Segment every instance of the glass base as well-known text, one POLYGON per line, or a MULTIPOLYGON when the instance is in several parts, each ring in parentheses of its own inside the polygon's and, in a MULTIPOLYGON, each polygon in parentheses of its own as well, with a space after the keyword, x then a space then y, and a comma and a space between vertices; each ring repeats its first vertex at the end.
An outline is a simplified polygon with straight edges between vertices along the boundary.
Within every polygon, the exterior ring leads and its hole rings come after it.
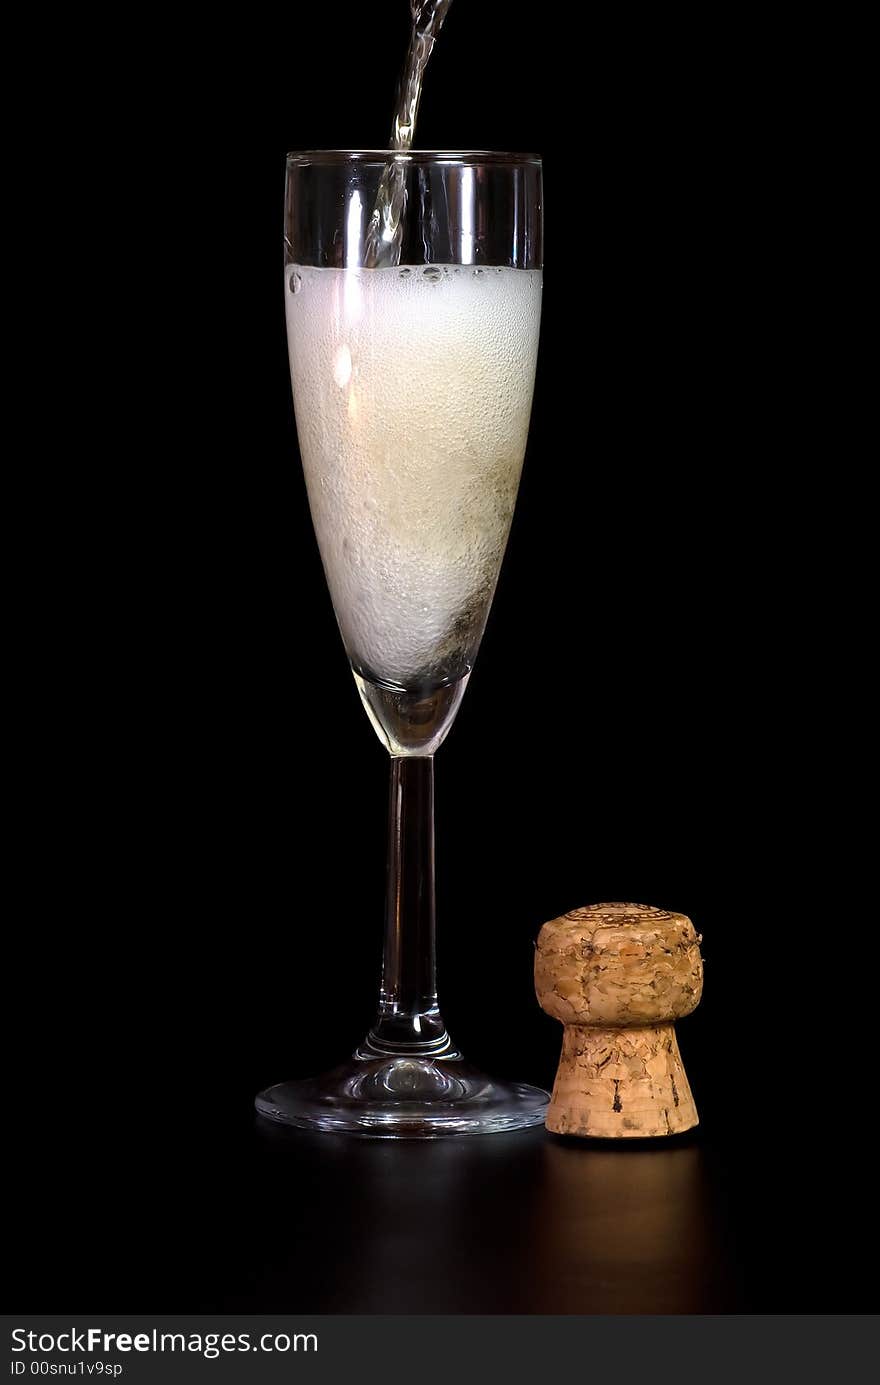
POLYGON ((258 1113, 271 1121, 300 1128, 374 1137, 431 1139, 452 1136, 498 1133, 543 1124, 549 1096, 544 1090, 524 1084, 497 1081, 486 1076, 455 1053, 440 1057, 377 1053, 364 1046, 344 1065, 315 1078, 278 1084, 262 1092, 255 1100, 258 1113))

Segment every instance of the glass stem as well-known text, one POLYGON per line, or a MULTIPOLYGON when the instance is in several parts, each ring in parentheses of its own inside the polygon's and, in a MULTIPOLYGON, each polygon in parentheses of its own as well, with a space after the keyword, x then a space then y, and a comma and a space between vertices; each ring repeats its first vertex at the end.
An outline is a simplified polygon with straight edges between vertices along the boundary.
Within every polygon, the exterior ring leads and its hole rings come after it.
POLYGON ((380 1052, 436 1055, 452 1051, 437 1002, 435 960, 434 795, 433 756, 401 756, 391 758, 386 916, 382 982, 378 1016, 367 1042, 369 1047, 380 1052))

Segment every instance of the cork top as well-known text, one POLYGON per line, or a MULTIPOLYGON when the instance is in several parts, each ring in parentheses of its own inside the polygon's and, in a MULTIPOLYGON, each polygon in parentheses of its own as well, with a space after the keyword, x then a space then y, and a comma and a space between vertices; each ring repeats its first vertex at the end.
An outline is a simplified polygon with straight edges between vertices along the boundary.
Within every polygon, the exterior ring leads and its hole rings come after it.
POLYGON ((575 909, 544 924, 537 941, 536 982, 542 1007, 564 1022, 634 1024, 667 1021, 688 1013, 697 1004, 702 985, 701 939, 687 915, 629 901, 595 904, 575 909))
POLYGON ((683 914, 632 902, 597 903, 572 910, 544 925, 538 938, 538 949, 544 951, 563 951, 575 944, 583 956, 598 952, 624 956, 636 946, 640 957, 650 956, 656 947, 666 952, 673 948, 690 946, 701 941, 690 919, 683 914))
POLYGON ((608 902, 588 905, 567 912, 562 918, 580 921, 584 919, 613 922, 620 924, 640 924, 645 918, 650 918, 658 922, 675 918, 683 918, 687 917, 653 906, 630 902, 608 902))

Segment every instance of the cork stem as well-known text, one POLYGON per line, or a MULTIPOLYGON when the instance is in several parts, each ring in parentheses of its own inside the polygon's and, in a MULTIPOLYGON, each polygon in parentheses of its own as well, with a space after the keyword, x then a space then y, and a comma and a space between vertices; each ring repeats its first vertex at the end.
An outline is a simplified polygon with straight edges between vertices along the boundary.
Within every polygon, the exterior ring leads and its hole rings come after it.
POLYGON ((562 1053, 546 1122, 547 1128, 556 1133, 611 1138, 634 1138, 678 1134, 698 1124, 697 1112, 682 1063, 673 1024, 667 1023, 653 1026, 618 1028, 565 1026, 562 1053))
POLYGON ((386 914, 383 967, 378 1016, 368 1039, 368 1047, 386 1053, 412 1052, 413 1056, 435 1054, 448 1048, 449 1040, 437 1005, 435 955, 434 793, 433 756, 404 756, 391 758, 386 914))

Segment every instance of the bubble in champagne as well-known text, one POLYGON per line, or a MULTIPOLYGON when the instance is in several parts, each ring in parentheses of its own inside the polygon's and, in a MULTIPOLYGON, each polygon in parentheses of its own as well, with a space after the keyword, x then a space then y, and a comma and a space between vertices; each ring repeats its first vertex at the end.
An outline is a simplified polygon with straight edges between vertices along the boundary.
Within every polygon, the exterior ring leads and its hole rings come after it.
POLYGON ((436 282, 442 278, 442 271, 438 266, 430 265, 423 270, 423 277, 430 282, 436 282))
POLYGON ((290 292, 293 294, 299 293, 302 287, 302 277, 298 271, 294 270, 289 274, 288 284, 290 292))

